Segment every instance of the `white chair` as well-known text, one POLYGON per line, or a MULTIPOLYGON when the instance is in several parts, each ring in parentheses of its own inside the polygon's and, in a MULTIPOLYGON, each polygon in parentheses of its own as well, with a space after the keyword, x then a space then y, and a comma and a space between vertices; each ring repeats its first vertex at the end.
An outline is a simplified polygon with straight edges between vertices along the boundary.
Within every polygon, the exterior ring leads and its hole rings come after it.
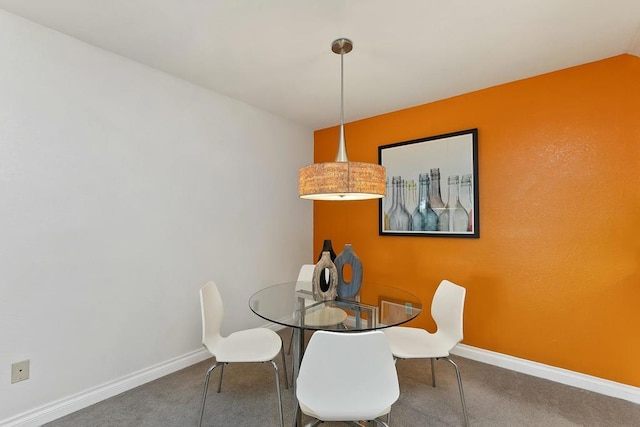
POLYGON ((393 355, 397 359, 429 358, 431 362, 432 386, 435 387, 434 359, 443 359, 450 363, 455 369, 463 412, 465 426, 468 426, 468 418, 462 383, 459 368, 449 357, 450 352, 463 338, 463 314, 466 289, 447 280, 443 280, 439 285, 435 293, 431 307, 431 314, 437 325, 437 331, 432 334, 423 329, 408 327, 393 327, 383 330, 390 344, 393 355))
MULTIPOLYGON (((304 321, 305 325, 317 327, 331 325, 339 325, 344 323, 348 316, 344 310, 336 307, 323 307, 322 309, 316 310, 306 314, 304 321)), ((315 267, 315 264, 304 264, 300 270, 295 289, 297 291, 304 290, 312 293, 312 279, 315 267)), ((290 353, 293 337, 293 330, 292 328, 288 349, 288 353, 290 353)), ((317 303, 313 300, 309 299, 304 302, 307 307, 317 303)))
POLYGON ((286 389, 289 387, 282 341, 279 335, 273 331, 265 328, 248 329, 233 333, 226 337, 221 337, 221 326, 223 321, 224 313, 222 300, 217 287, 214 282, 209 282, 200 289, 200 295, 203 331, 203 337, 202 341, 205 348, 216 358, 216 362, 206 373, 204 390, 199 425, 202 424, 210 376, 216 368, 220 366, 220 373, 217 393, 221 390, 222 379, 225 365, 229 363, 266 362, 271 362, 275 373, 275 378, 280 420, 281 427, 284 425, 282 403, 278 370, 277 364, 273 360, 281 351, 286 389))
POLYGON ((393 356, 387 339, 381 331, 375 331, 356 333, 317 331, 312 335, 302 360, 297 382, 296 394, 300 410, 305 414, 316 419, 308 425, 315 426, 324 421, 345 421, 354 424, 360 421, 374 421, 380 425, 388 427, 379 417, 390 414, 392 404, 396 402, 399 396, 398 379, 393 356))

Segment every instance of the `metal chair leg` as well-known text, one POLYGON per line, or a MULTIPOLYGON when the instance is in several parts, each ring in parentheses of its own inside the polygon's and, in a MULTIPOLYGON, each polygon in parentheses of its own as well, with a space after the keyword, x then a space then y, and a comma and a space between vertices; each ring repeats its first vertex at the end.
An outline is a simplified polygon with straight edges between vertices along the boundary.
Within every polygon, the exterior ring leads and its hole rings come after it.
POLYGON ((289 389, 289 384, 287 371, 286 364, 284 349, 283 344, 281 346, 282 363, 286 389, 289 389))
POLYGON ((449 357, 442 358, 452 364, 455 369, 461 401, 463 412, 464 419, 464 423, 465 427, 469 425, 468 421, 468 417, 466 405, 464 395, 462 383, 459 369, 456 363, 452 361, 449 357))
POLYGON ((294 414, 294 418, 293 416, 294 422, 293 427, 301 427, 301 426, 298 421, 298 417, 300 412, 300 408, 298 403, 296 399, 295 403, 296 402, 294 414))
POLYGON ((224 366, 224 364, 222 363, 217 363, 211 367, 207 372, 205 378, 205 383, 203 397, 202 401, 200 417, 199 422, 199 426, 203 425, 202 424, 205 407, 206 400, 209 382, 211 374, 216 367, 220 366, 224 366))
POLYGON ((220 393, 221 391, 221 387, 224 370, 224 368, 226 363, 221 363, 221 367, 219 379, 218 384, 217 393, 220 393))
POLYGON ((430 361, 431 365, 432 381, 432 387, 436 388, 435 375, 435 369, 434 358, 431 358, 430 361))
POLYGON ((280 425, 282 427, 284 427, 283 411, 281 394, 280 387, 280 382, 277 364, 273 361, 271 361, 271 363, 273 367, 275 375, 275 379, 279 409, 280 425))
POLYGON ((287 355, 290 355, 291 353, 292 344, 294 336, 294 328, 290 328, 291 330, 290 338, 288 346, 287 355))

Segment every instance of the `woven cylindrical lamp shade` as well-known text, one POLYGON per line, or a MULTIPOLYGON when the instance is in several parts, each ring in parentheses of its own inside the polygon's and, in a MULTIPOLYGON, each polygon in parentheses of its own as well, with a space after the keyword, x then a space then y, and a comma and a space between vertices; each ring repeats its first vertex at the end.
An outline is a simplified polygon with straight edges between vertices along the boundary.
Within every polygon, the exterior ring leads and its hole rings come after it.
POLYGON ((334 162, 316 163, 300 168, 299 173, 299 196, 304 199, 319 200, 332 200, 336 201, 347 200, 362 200, 380 198, 384 197, 386 192, 386 171, 384 167, 377 164, 345 161, 347 162, 334 162))

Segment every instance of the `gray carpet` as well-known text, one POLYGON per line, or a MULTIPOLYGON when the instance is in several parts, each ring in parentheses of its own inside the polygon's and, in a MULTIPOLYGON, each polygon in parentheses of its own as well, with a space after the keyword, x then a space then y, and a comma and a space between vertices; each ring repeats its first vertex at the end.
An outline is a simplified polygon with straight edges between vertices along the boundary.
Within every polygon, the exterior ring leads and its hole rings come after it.
MULTIPOLYGON (((549 427, 576 426, 640 426, 640 405, 567 386, 458 357, 453 357, 461 371, 471 426, 545 426, 549 427)), ((100 426, 197 426, 205 373, 213 360, 208 360, 116 396, 47 424, 51 427, 100 426)), ((397 362, 401 395, 392 410, 392 427, 424 426, 462 426, 463 419, 455 375, 452 367, 444 361, 435 362, 437 388, 432 388, 429 360, 407 360, 397 362)), ((221 394, 215 394, 216 375, 212 379, 203 426, 278 426, 278 416, 273 371, 270 364, 227 365, 221 394)), ((288 426, 292 425, 294 409, 292 391, 285 389, 281 380, 285 422, 288 426)), ((347 379, 337 379, 345 389, 354 386, 347 379)), ((324 423, 326 427, 346 425, 341 423, 324 423)), ((289 332, 282 332, 286 348, 289 332)))

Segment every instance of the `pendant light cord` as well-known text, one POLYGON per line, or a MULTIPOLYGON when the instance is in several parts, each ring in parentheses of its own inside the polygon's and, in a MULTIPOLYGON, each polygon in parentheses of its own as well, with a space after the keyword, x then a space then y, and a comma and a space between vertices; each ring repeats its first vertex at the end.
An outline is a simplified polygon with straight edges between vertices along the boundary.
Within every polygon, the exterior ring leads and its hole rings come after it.
POLYGON ((344 125, 344 54, 345 53, 341 52, 341 95, 340 97, 341 107, 340 124, 342 128, 344 125))
POLYGON ((336 157, 335 162, 348 162, 346 147, 344 127, 344 48, 341 48, 340 53, 341 63, 341 67, 340 71, 341 75, 341 86, 340 101, 341 105, 340 116, 340 130, 338 151, 336 157))

